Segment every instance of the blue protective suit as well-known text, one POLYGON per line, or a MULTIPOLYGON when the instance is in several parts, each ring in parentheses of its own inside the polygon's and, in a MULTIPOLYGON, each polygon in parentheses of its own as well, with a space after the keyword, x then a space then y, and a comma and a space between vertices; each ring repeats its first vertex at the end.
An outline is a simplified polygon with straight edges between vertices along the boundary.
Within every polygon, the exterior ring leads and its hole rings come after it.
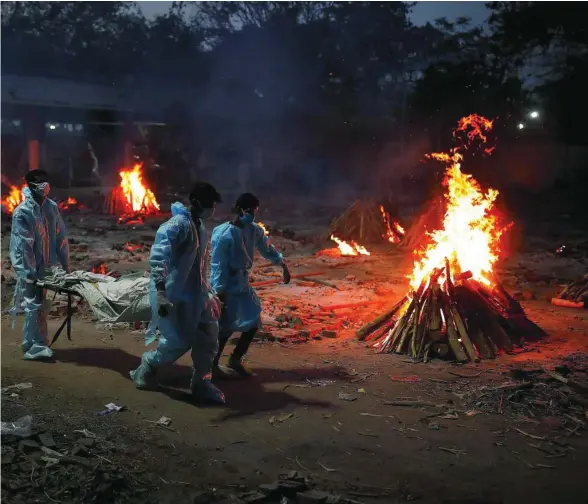
POLYGON ((174 362, 191 349, 195 376, 202 378, 211 372, 212 362, 218 349, 218 323, 205 308, 206 301, 213 296, 208 284, 204 270, 208 238, 206 231, 200 220, 196 225, 189 211, 183 204, 177 202, 172 205, 172 217, 159 227, 150 255, 151 282, 150 287, 150 301, 152 308, 152 318, 146 336, 146 345, 155 340, 156 328, 161 332, 157 348, 144 354, 142 362, 153 369, 174 362), (168 298, 174 305, 167 317, 158 316, 156 284, 160 282, 164 282, 168 298))
POLYGON ((12 312, 15 316, 22 308, 24 313, 22 349, 24 353, 24 359, 32 360, 40 358, 50 358, 53 354, 48 345, 48 340, 45 301, 46 291, 33 285, 34 281, 42 280, 53 266, 61 266, 66 272, 69 268, 69 248, 65 227, 56 203, 46 197, 40 206, 33 198, 28 187, 23 190, 25 200, 16 207, 13 213, 10 246, 10 254, 11 262, 17 276, 17 282, 14 294, 12 312))
POLYGON ((242 228, 228 222, 217 227, 213 230, 211 244, 211 287, 216 294, 225 295, 226 306, 220 321, 220 328, 221 334, 236 332, 244 332, 260 326, 261 303, 253 288, 249 284, 249 271, 253 265, 255 248, 266 259, 277 265, 283 264, 283 257, 269 241, 262 228, 255 223, 247 224, 242 228))

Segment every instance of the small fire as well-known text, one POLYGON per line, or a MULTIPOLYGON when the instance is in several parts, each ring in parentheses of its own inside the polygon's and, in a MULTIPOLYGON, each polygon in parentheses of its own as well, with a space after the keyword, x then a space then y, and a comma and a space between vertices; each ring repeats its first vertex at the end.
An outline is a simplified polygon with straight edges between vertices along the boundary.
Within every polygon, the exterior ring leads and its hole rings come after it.
POLYGON ((91 272, 97 274, 108 275, 108 269, 105 263, 96 263, 92 268, 91 272))
POLYGON ((269 232, 266 227, 262 222, 257 222, 257 225, 262 228, 263 231, 265 236, 269 236, 269 232))
POLYGON ((330 239, 337 243, 339 249, 342 256, 371 255, 363 246, 359 245, 353 241, 349 243, 339 239, 333 235, 331 235, 330 239))
MULTIPOLYGON (((444 182, 447 207, 443 222, 443 228, 430 233, 431 243, 422 251, 414 251, 417 256, 410 279, 411 287, 416 290, 424 279, 432 275, 437 268, 443 269, 447 258, 453 275, 470 272, 474 279, 488 286, 493 285, 492 277, 493 267, 498 258, 499 250, 499 239, 506 228, 499 228, 493 206, 499 192, 491 188, 485 193, 473 177, 460 171, 463 158, 461 151, 467 149, 476 138, 486 143, 485 133, 492 129, 493 122, 475 114, 461 119, 454 133, 456 139, 459 132, 467 132, 467 140, 447 153, 434 153, 426 156, 448 164, 444 182)), ((443 276, 439 280, 445 282, 443 276)))
POLYGON ((120 189, 127 208, 125 213, 138 212, 146 214, 156 213, 160 210, 160 206, 157 201, 152 191, 144 184, 142 172, 142 163, 137 163, 129 170, 121 170, 119 174, 121 178, 120 189))
POLYGON ((380 210, 382 214, 383 219, 386 232, 383 238, 392 243, 399 243, 404 235, 405 231, 403 227, 398 223, 394 222, 390 223, 390 216, 388 212, 384 209, 383 205, 380 205, 380 210))
POLYGON ((8 195, 2 197, 1 204, 7 214, 12 214, 14 210, 24 199, 23 189, 27 186, 24 184, 20 190, 17 186, 6 184, 10 186, 10 191, 8 195))
POLYGON ((58 208, 61 210, 68 210, 73 208, 77 208, 81 209, 85 207, 74 198, 72 197, 68 197, 65 201, 62 201, 58 203, 58 208))

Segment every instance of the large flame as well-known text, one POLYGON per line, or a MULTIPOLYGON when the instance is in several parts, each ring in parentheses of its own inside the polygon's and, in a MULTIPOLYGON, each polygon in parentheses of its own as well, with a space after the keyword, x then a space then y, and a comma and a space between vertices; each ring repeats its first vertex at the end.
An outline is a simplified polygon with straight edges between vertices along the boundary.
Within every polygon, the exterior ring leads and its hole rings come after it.
POLYGON ((141 212, 147 214, 159 212, 160 207, 153 193, 145 184, 143 180, 142 167, 142 163, 137 163, 129 170, 120 170, 121 181, 120 186, 123 197, 128 207, 128 211, 137 212, 141 212))
MULTIPOLYGON (((467 149, 475 139, 487 142, 486 133, 492 129, 493 122, 475 114, 461 119, 454 133, 455 138, 461 132, 466 132, 466 139, 461 146, 453 148, 449 153, 432 153, 428 157, 447 163, 447 169, 444 180, 445 192, 444 196, 447 205, 442 228, 429 234, 431 241, 423 251, 415 251, 416 257, 413 271, 410 277, 410 283, 413 289, 417 289, 421 282, 437 268, 443 268, 447 258, 453 275, 469 271, 474 279, 486 285, 493 285, 492 275, 494 263, 498 260, 499 240, 504 228, 500 229, 497 224, 497 218, 493 211, 494 204, 499 192, 491 188, 485 193, 473 177, 460 171, 463 158, 461 151, 467 149)), ((493 149, 484 149, 489 153, 493 149)))
POLYGON ((18 187, 11 184, 7 184, 10 188, 10 192, 6 195, 2 197, 1 204, 4 208, 5 212, 9 214, 12 214, 14 210, 24 199, 23 189, 27 186, 23 185, 20 189, 18 187))
POLYGON ((339 239, 333 235, 331 235, 330 239, 337 243, 339 249, 342 256, 371 255, 363 246, 359 245, 353 241, 349 243, 339 239))

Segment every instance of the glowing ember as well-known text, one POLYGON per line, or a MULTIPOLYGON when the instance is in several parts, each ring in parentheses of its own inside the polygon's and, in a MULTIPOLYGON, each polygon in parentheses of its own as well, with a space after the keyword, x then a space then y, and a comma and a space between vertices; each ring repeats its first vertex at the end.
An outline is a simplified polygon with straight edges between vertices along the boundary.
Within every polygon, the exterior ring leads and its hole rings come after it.
POLYGON ((339 249, 342 256, 371 255, 363 246, 359 245, 353 241, 349 243, 346 242, 337 238, 333 235, 331 235, 330 239, 337 243, 339 249))
POLYGON ((27 185, 23 185, 21 189, 14 185, 10 185, 10 191, 8 195, 2 197, 1 204, 7 214, 12 214, 15 208, 24 200, 24 196, 22 191, 27 185))
POLYGON ((382 204, 380 207, 386 232, 383 238, 392 243, 399 243, 402 237, 405 233, 404 229, 399 223, 395 222, 390 223, 390 215, 385 210, 382 204))
POLYGON ((269 232, 266 227, 262 222, 257 222, 257 225, 263 229, 264 233, 265 236, 269 236, 269 232))
POLYGON ((156 213, 161 209, 153 193, 145 184, 143 180, 142 169, 142 163, 136 163, 131 170, 121 170, 119 174, 121 178, 120 189, 122 193, 122 197, 125 203, 127 213, 133 212, 147 214, 156 213))
MULTIPOLYGON (((493 189, 483 192, 478 183, 472 176, 462 173, 461 164, 463 157, 460 151, 467 149, 477 137, 484 143, 487 139, 484 133, 492 129, 492 121, 474 114, 460 120, 457 128, 454 132, 455 137, 461 132, 466 132, 467 140, 459 147, 453 148, 449 153, 432 153, 428 157, 447 163, 447 167, 444 182, 447 207, 443 222, 443 228, 430 233, 431 243, 422 251, 415 251, 417 258, 410 279, 411 287, 416 290, 424 279, 430 276, 436 268, 443 268, 447 258, 453 275, 471 271, 472 278, 488 286, 493 285, 492 274, 494 264, 498 258, 500 237, 505 229, 498 228, 496 215, 492 213, 499 192, 493 189)), ((440 283, 444 282, 444 274, 440 278, 440 283)))

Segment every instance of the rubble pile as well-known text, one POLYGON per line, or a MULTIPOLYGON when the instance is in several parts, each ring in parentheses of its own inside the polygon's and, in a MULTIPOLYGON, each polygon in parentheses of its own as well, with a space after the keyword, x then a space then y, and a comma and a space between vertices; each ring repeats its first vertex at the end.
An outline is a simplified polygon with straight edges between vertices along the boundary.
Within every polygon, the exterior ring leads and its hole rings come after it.
MULTIPOLYGON (((84 502, 109 503, 123 502, 134 496, 148 492, 147 485, 142 486, 136 478, 132 478, 110 460, 116 450, 116 445, 105 440, 98 439, 94 434, 88 431, 75 431, 69 435, 58 435, 49 431, 28 431, 21 425, 21 429, 13 429, 14 435, 2 435, 2 495, 6 502, 58 502, 84 502)), ((3 422, 3 432, 9 430, 3 422)), ((21 424, 26 421, 21 419, 21 424)))

